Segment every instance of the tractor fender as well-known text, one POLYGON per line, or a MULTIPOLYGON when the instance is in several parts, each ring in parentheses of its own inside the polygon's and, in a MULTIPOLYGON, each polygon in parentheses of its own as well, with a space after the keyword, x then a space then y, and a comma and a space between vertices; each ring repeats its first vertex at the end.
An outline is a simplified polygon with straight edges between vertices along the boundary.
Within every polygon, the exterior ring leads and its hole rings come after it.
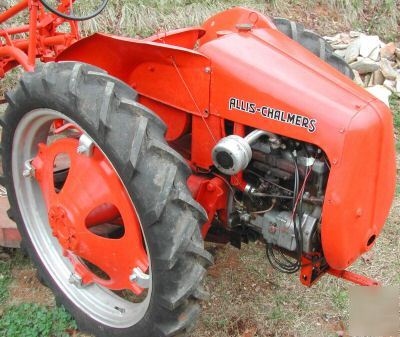
MULTIPOLYGON (((210 60, 205 56, 195 51, 178 46, 165 44, 157 35, 146 40, 140 40, 103 34, 95 34, 77 42, 65 50, 58 56, 57 61, 77 61, 93 65, 105 70, 111 75, 126 83, 139 93, 139 101, 156 112, 164 121, 169 126, 166 137, 168 141, 176 139, 186 132, 190 124, 191 115, 201 116, 209 111, 210 91, 210 60)), ((170 42, 179 40, 182 45, 188 46, 205 32, 199 28, 183 30, 177 30, 174 34, 168 33, 165 38, 170 42)))

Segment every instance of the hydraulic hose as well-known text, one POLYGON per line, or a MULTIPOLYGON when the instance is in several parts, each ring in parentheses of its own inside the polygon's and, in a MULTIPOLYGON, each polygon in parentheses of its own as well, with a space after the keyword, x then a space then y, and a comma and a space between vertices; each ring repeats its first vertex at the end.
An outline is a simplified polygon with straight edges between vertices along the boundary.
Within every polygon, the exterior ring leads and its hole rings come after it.
POLYGON ((108 2, 108 0, 103 0, 103 1, 99 7, 92 13, 88 15, 83 16, 79 16, 69 15, 61 12, 55 9, 44 0, 39 0, 43 5, 44 7, 54 14, 58 16, 67 20, 76 21, 83 21, 91 19, 95 17, 101 13, 105 8, 108 2))

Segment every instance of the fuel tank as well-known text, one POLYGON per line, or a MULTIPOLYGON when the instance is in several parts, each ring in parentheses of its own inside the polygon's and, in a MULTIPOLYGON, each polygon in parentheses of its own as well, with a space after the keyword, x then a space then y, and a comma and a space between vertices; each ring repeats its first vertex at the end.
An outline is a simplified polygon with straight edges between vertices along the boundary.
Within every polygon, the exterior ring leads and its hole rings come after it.
POLYGON ((273 27, 261 27, 247 25, 224 31, 211 38, 206 34, 198 51, 211 60, 210 113, 219 117, 253 127, 315 144, 325 151, 331 166, 323 210, 321 229, 323 250, 329 265, 336 269, 344 269, 354 262, 359 256, 370 249, 381 231, 388 215, 394 194, 396 167, 392 113, 384 104, 329 65, 273 27))

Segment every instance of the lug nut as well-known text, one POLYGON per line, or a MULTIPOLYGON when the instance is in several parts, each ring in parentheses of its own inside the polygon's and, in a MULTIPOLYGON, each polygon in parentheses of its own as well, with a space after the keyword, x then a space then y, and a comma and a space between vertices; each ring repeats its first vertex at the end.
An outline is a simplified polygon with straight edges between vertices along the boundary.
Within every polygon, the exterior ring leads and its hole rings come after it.
POLYGON ((69 280, 68 280, 70 284, 71 284, 77 287, 78 288, 82 288, 83 286, 83 281, 81 276, 75 273, 71 273, 69 280))
POLYGON ((23 172, 23 176, 26 178, 30 177, 31 176, 31 172, 28 170, 24 170, 23 172))
POLYGON ((22 175, 26 178, 31 178, 35 176, 35 170, 32 166, 31 164, 32 160, 27 160, 24 165, 24 169, 22 175))

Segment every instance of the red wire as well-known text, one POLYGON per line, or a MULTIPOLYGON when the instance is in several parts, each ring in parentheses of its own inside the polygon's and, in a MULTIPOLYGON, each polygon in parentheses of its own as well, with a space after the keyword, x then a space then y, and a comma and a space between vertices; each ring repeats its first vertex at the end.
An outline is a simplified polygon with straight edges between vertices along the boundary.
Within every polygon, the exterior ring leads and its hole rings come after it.
MULTIPOLYGON (((297 208, 297 206, 300 200, 300 199, 304 192, 306 185, 308 179, 311 174, 314 163, 315 163, 316 158, 315 156, 313 164, 311 166, 309 171, 306 175, 301 189, 299 193, 298 194, 293 210, 292 215, 292 223, 294 220, 295 215, 297 208)), ((301 226, 301 218, 300 220, 300 228, 301 226)), ((301 228, 300 229, 301 231, 301 228)))

